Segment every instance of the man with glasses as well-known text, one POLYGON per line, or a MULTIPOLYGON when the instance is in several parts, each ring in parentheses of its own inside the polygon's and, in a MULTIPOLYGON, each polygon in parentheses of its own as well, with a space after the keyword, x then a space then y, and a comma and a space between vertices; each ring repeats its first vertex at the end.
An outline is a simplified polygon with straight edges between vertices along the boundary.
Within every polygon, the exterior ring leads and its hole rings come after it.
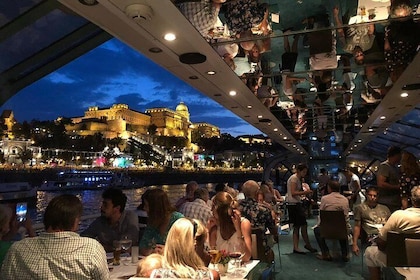
POLYGON ((378 235, 379 230, 386 222, 391 214, 391 213, 388 207, 384 205, 378 204, 377 200, 378 196, 378 188, 372 186, 367 189, 366 194, 366 201, 355 208, 354 213, 355 211, 354 220, 355 220, 353 232, 353 241, 352 250, 355 255, 359 255, 359 249, 357 241, 361 235, 362 237, 362 244, 366 243, 373 242, 378 235))

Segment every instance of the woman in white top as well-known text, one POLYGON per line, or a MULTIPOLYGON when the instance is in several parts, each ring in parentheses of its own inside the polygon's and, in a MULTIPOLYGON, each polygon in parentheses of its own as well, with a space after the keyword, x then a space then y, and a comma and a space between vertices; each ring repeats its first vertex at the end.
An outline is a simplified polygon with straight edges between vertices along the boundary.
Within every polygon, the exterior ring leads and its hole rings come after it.
POLYGON ((298 164, 296 168, 296 172, 288 179, 287 184, 287 196, 286 201, 288 204, 288 210, 290 222, 293 224, 293 253, 300 254, 305 254, 305 252, 299 250, 299 230, 305 243, 304 248, 311 252, 317 252, 317 250, 312 247, 309 241, 307 230, 307 223, 303 205, 302 204, 302 196, 312 195, 312 190, 303 190, 302 185, 302 179, 307 175, 308 167, 304 164, 298 164))
POLYGON ((250 260, 251 256, 251 226, 250 221, 240 216, 240 212, 236 210, 236 202, 228 192, 218 192, 213 200, 213 208, 212 206, 213 216, 208 223, 209 233, 209 243, 210 247, 229 252, 237 251, 239 249, 244 255, 242 260, 246 262, 250 260))

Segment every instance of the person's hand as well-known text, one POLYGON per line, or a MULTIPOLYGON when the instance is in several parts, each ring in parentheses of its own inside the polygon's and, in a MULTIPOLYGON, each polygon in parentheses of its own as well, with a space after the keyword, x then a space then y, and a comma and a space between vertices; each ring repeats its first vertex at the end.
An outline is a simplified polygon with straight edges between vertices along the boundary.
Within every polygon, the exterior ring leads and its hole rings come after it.
POLYGON ((359 254, 359 248, 357 244, 355 243, 353 243, 352 247, 352 251, 357 257, 359 254))
POLYGON ((162 255, 164 254, 164 251, 165 245, 160 244, 156 244, 156 246, 153 250, 153 253, 156 253, 162 255))
POLYGON ((234 225, 235 229, 237 232, 241 232, 241 218, 239 214, 234 210, 233 209, 231 218, 234 225))
POLYGON ((335 6, 333 9, 333 15, 336 17, 340 16, 339 15, 339 10, 338 6, 335 6))
POLYGON ((207 228, 210 232, 210 229, 214 228, 213 227, 217 225, 215 217, 211 217, 208 221, 207 224, 207 228))

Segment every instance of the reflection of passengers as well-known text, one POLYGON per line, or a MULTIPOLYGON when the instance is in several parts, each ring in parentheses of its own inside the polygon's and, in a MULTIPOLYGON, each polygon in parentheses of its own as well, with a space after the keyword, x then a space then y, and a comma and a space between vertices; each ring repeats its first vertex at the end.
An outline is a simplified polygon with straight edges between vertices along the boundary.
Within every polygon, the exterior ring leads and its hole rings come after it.
MULTIPOLYGON (((389 25, 385 35, 385 43, 384 47, 385 51, 385 58, 388 70, 390 72, 391 80, 395 82, 415 56, 417 52, 420 42, 420 25, 418 22, 414 22, 413 18, 403 18, 396 21, 392 21, 389 25)), ((412 11, 411 7, 406 4, 391 6, 391 17, 395 18, 403 16, 411 15, 412 11)))
POLYGON ((221 5, 225 1, 221 0, 214 0, 210 1, 206 0, 201 0, 194 2, 185 2, 178 4, 178 8, 182 13, 200 33, 204 38, 208 38, 214 27, 217 21, 221 5))
POLYGON ((237 69, 233 59, 238 53, 239 48, 238 44, 234 43, 227 43, 229 44, 224 44, 215 46, 214 48, 231 69, 233 70, 237 69))
MULTIPOLYGON (((310 57, 309 62, 311 70, 333 69, 337 68, 338 64, 337 63, 336 38, 335 37, 336 33, 335 30, 325 30, 319 31, 312 32, 308 34, 309 47, 310 57)), ((324 15, 315 19, 314 28, 324 28, 330 26, 328 15, 324 15)))
MULTIPOLYGON (((375 37, 374 33, 375 29, 374 24, 366 25, 351 27, 343 29, 341 28, 337 29, 339 41, 342 45, 344 51, 348 52, 353 54, 356 64, 363 64, 364 55, 363 52, 370 49, 374 42, 375 37)), ((339 10, 337 6, 333 10, 333 14, 335 23, 337 27, 342 27, 342 22, 339 16, 339 10)))

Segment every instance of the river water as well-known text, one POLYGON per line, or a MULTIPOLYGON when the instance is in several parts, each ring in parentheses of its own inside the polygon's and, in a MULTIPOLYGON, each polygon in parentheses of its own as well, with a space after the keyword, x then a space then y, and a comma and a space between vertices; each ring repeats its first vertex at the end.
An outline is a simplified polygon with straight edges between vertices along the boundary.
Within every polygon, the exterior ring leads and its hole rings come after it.
MULTIPOLYGON (((99 214, 102 200, 102 190, 81 190, 79 191, 69 191, 65 193, 77 195, 82 202, 84 209, 83 216, 99 214)), ((35 205, 29 205, 29 214, 33 222, 37 224, 42 224, 44 212, 50 200, 54 197, 61 194, 63 192, 52 192, 38 191, 37 196, 37 200, 35 205)), ((147 188, 143 187, 144 188, 132 189, 124 189, 123 191, 126 195, 128 200, 127 201, 126 209, 133 210, 140 204, 142 195, 147 188)), ((174 205, 177 200, 185 194, 185 184, 181 184, 177 185, 172 185, 150 186, 151 187, 157 187, 161 188, 167 192, 170 202, 174 205)), ((200 184, 201 187, 207 187, 209 191, 213 189, 213 183, 209 183, 207 184, 200 184)), ((81 229, 85 228, 91 221, 87 220, 82 222, 80 226, 81 229)))

